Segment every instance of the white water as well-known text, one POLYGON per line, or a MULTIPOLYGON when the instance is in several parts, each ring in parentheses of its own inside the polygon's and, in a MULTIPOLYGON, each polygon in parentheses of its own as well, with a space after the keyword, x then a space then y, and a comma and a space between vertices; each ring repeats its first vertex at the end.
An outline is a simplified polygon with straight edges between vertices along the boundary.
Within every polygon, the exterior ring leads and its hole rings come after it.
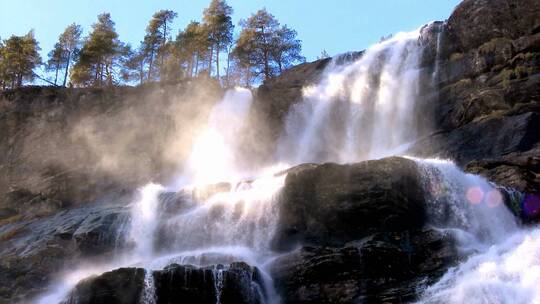
POLYGON ((426 186, 431 192, 430 218, 434 226, 454 235, 461 252, 466 257, 464 261, 450 270, 435 284, 425 289, 419 302, 427 304, 444 303, 454 304, 463 303, 483 304, 502 303, 540 303, 540 229, 525 230, 519 227, 515 218, 504 205, 502 193, 481 177, 461 172, 454 164, 446 161, 419 161, 426 171, 426 186))
MULTIPOLYGON (((326 70, 320 83, 304 89, 304 100, 292 108, 287 117, 285 129, 278 146, 278 161, 285 164, 256 174, 258 178, 251 181, 242 181, 248 174, 239 169, 242 161, 236 158, 240 134, 251 105, 251 92, 243 89, 230 90, 211 112, 208 123, 196 139, 184 171, 169 188, 151 183, 140 190, 140 196, 132 205, 131 227, 127 237, 134 245, 133 250, 104 265, 91 265, 69 272, 53 294, 43 298, 41 303, 59 302, 81 278, 123 266, 135 266, 147 268, 142 302, 150 304, 155 300, 154 288, 150 273, 173 263, 205 266, 242 261, 262 269, 269 302, 279 302, 265 267, 275 256, 270 249, 270 243, 278 222, 278 197, 286 176, 273 174, 284 168, 298 163, 331 161, 344 163, 402 154, 421 132, 416 126, 414 112, 419 92, 419 71, 417 67, 422 50, 418 44, 419 32, 401 33, 368 49, 358 61, 340 66, 335 59, 326 70), (164 214, 161 209, 159 195, 168 190, 177 191, 182 185, 185 206, 172 214, 164 214), (221 187, 207 189, 204 185, 225 182, 221 187), (165 237, 166 243, 155 246, 161 237, 165 237)), ((451 270, 436 284, 426 288, 420 303, 540 303, 538 292, 540 267, 540 230, 522 231, 504 206, 501 193, 482 178, 464 173, 450 162, 416 159, 424 170, 425 186, 431 193, 429 211, 432 226, 456 236, 461 253, 470 257, 456 268, 451 270)), ((222 290, 219 281, 223 269, 215 269, 216 291, 222 290)))
POLYGON ((233 90, 228 90, 223 98, 219 103, 215 105, 211 112, 208 120, 208 124, 198 135, 191 149, 184 171, 173 185, 178 188, 187 184, 203 185, 233 180, 237 180, 243 177, 239 169, 240 160, 236 158, 236 153, 240 140, 245 119, 250 109, 252 101, 252 94, 250 90, 242 88, 236 88, 233 90))
POLYGON ((291 109, 286 119, 285 131, 281 138, 278 148, 278 160, 292 164, 331 161, 342 163, 384 157, 416 138, 418 134, 413 113, 419 90, 419 71, 417 67, 422 50, 418 43, 419 31, 407 33, 399 33, 390 39, 371 47, 354 63, 340 66, 337 59, 332 61, 318 84, 304 89, 304 100, 291 109))
POLYGON ((432 75, 432 85, 436 86, 435 85, 438 80, 439 76, 440 62, 440 56, 441 56, 440 52, 441 47, 443 30, 442 27, 444 26, 440 26, 437 33, 436 44, 435 58, 434 67, 432 75))

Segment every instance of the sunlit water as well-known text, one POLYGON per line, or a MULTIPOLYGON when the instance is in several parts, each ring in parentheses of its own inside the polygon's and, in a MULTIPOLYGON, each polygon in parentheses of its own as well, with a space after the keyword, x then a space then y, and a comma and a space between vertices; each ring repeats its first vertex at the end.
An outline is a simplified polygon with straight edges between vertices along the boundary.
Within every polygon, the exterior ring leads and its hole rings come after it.
MULTIPOLYGON (((109 262, 98 264, 81 264, 79 268, 67 271, 51 292, 40 299, 39 303, 59 303, 81 279, 121 267, 132 266, 146 268, 142 302, 149 304, 156 302, 151 271, 160 269, 172 263, 189 264, 201 267, 242 261, 261 269, 269 302, 279 302, 266 267, 276 256, 270 245, 279 221, 279 197, 286 175, 277 173, 297 163, 333 161, 343 163, 403 154, 421 132, 416 125, 414 112, 419 95, 419 61, 423 51, 418 42, 419 32, 399 33, 392 38, 369 48, 357 61, 347 64, 333 60, 326 69, 320 83, 304 88, 303 100, 290 109, 277 149, 277 161, 281 164, 255 173, 241 171, 242 160, 237 158, 241 137, 252 102, 251 91, 240 88, 228 91, 211 112, 206 127, 201 130, 194 143, 183 172, 168 186, 149 184, 141 188, 131 206, 131 219, 124 234, 126 243, 132 244, 131 250, 119 253, 109 262), (172 211, 164 208, 162 194, 179 191, 180 206, 172 211)), ((505 206, 500 190, 478 176, 462 173, 452 162, 415 159, 422 171, 427 196, 430 225, 455 236, 459 250, 467 260, 449 271, 439 282, 423 290, 421 303, 540 303, 538 291, 540 272, 540 230, 521 230, 505 206)), ((215 268, 215 275, 218 282, 224 268, 215 268)))
POLYGON ((418 41, 419 31, 407 33, 399 33, 388 40, 368 48, 358 61, 342 66, 339 60, 333 60, 326 69, 321 81, 317 84, 304 88, 303 101, 293 106, 286 119, 285 130, 278 147, 278 160, 294 164, 305 162, 321 162, 330 161, 342 163, 378 158, 395 154, 396 150, 416 138, 419 133, 415 125, 416 118, 413 114, 419 91, 419 73, 418 64, 422 51, 418 41))

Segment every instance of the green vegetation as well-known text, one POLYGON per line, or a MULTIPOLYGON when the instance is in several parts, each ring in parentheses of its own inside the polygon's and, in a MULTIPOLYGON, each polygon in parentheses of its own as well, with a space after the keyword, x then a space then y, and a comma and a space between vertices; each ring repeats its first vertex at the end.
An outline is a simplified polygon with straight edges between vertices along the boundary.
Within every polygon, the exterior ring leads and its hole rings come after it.
POLYGON ((297 32, 285 26, 281 26, 275 17, 269 13, 265 9, 261 9, 246 20, 241 21, 242 30, 236 44, 233 53, 237 68, 242 71, 245 77, 246 84, 251 83, 252 79, 268 79, 278 74, 295 62, 302 62, 306 60, 301 54, 301 42, 296 39, 297 32))
POLYGON ((33 70, 41 64, 41 58, 39 54, 40 47, 34 36, 34 32, 30 31, 25 36, 12 36, 8 39, 0 42, 0 87, 3 89, 12 88, 10 89, 21 87, 24 81, 32 81, 35 76, 33 70))
POLYGON ((306 61, 301 54, 301 41, 297 39, 297 32, 285 25, 281 25, 275 17, 264 9, 260 10, 240 23, 241 28, 238 37, 234 39, 234 27, 231 17, 233 10, 224 0, 211 0, 209 6, 204 10, 201 22, 192 21, 174 37, 172 23, 179 15, 171 10, 161 10, 153 14, 147 26, 145 35, 137 48, 121 42, 115 28, 115 24, 109 12, 100 14, 90 33, 83 39, 81 26, 74 24, 68 26, 48 54, 46 62, 42 63, 39 53, 40 49, 32 30, 25 36, 13 36, 5 40, 0 40, 0 89, 10 89, 19 87, 26 83, 31 83, 36 76, 54 86, 98 87, 124 84, 163 81, 177 81, 182 79, 198 77, 213 77, 226 86, 249 85, 278 75, 285 69, 296 63, 306 61), (46 77, 39 76, 36 70, 42 66, 46 77))

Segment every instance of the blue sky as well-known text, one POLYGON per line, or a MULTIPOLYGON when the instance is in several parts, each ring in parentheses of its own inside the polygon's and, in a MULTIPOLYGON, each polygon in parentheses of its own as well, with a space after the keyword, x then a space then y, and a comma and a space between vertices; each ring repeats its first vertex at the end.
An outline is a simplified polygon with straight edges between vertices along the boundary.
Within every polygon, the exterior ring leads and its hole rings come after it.
MULTIPOLYGON (((233 21, 237 26, 239 20, 265 6, 282 24, 286 24, 298 31, 299 37, 303 42, 304 54, 308 61, 314 60, 324 48, 330 55, 351 51, 361 50, 376 42, 383 36, 400 31, 412 30, 432 20, 445 20, 460 0, 269 0, 228 0, 234 10, 233 21)), ((34 29, 44 57, 54 44, 58 36, 68 24, 75 22, 82 25, 86 35, 100 12, 110 12, 114 21, 121 40, 136 45, 142 39, 146 25, 152 14, 159 9, 171 9, 180 14, 174 25, 174 32, 183 27, 191 20, 200 20, 203 10, 211 0, 32 0, 0 0, 0 36, 4 39, 13 34, 20 35, 25 34, 29 29, 34 29)))

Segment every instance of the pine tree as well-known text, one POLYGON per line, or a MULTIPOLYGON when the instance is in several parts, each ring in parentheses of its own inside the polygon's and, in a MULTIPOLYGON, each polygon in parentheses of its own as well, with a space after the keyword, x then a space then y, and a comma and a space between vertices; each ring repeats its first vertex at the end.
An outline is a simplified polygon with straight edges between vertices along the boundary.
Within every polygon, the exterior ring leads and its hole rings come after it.
POLYGON ((305 62, 305 58, 301 54, 301 41, 297 39, 297 32, 289 28, 285 25, 278 29, 273 37, 271 52, 273 60, 278 64, 279 73, 282 73, 284 69, 290 67, 293 63, 298 62, 305 62))
POLYGON ((12 36, 8 39, 4 41, 1 50, 1 61, 2 88, 14 88, 21 87, 25 81, 32 81, 35 75, 33 70, 42 63, 39 53, 40 48, 32 30, 27 34, 23 36, 12 36))
POLYGON ((250 71, 248 77, 250 83, 254 79, 268 79, 281 72, 296 62, 301 62, 305 60, 301 53, 301 41, 296 38, 297 32, 285 26, 281 26, 274 16, 262 9, 245 20, 241 21, 242 30, 238 39, 233 53, 236 66, 250 71))
POLYGON ((157 78, 157 76, 154 69, 156 64, 156 58, 160 58, 158 71, 162 69, 164 64, 165 58, 167 55, 167 50, 166 45, 170 30, 170 24, 178 14, 170 10, 160 10, 153 15, 147 27, 145 36, 143 42, 143 48, 146 59, 148 63, 148 72, 147 79, 151 80, 157 78))
POLYGON ((114 25, 109 13, 103 13, 98 16, 98 22, 93 25, 93 30, 86 39, 80 52, 78 60, 71 71, 71 79, 75 84, 83 86, 94 86, 113 85, 117 79, 117 69, 121 60, 126 54, 126 48, 118 39, 118 35, 115 30, 114 25))
POLYGON ((186 63, 186 77, 193 77, 198 75, 200 63, 203 62, 206 57, 210 46, 210 42, 208 36, 207 27, 202 26, 199 22, 193 21, 187 25, 184 31, 179 32, 175 44, 178 51, 179 59, 180 60, 186 63))
POLYGON ((221 51, 225 50, 232 42, 232 34, 234 27, 231 17, 233 10, 224 0, 212 0, 208 8, 204 10, 203 18, 204 24, 208 32, 208 38, 210 42, 209 74, 211 71, 211 63, 213 59, 213 53, 216 52, 216 73, 218 80, 220 77, 219 56, 221 51))
POLYGON ((57 85, 58 77, 60 71, 62 67, 64 61, 64 57, 63 50, 60 44, 56 43, 53 50, 51 50, 48 54, 48 58, 49 58, 44 68, 48 71, 52 71, 55 73, 54 78, 54 82, 53 80, 54 85, 57 85))
POLYGON ((140 49, 134 50, 129 47, 126 48, 126 53, 125 60, 122 67, 122 80, 127 81, 125 82, 135 81, 135 80, 139 82, 139 84, 143 84, 145 76, 145 55, 141 45, 140 49))
POLYGON ((66 86, 70 65, 72 60, 80 49, 82 30, 80 26, 74 23, 69 25, 60 36, 59 39, 60 48, 62 49, 62 56, 64 67, 64 73, 63 86, 66 86))

